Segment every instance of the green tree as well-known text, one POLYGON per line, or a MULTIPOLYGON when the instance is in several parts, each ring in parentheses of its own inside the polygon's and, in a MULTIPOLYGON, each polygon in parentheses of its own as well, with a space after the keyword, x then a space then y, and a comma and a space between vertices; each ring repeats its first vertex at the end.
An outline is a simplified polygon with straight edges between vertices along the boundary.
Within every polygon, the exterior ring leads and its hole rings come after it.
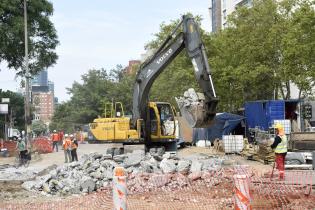
POLYGON ((113 88, 113 83, 106 70, 104 69, 97 70, 93 69, 88 71, 88 73, 81 76, 83 83, 74 82, 71 88, 68 88, 68 91, 71 96, 70 105, 75 111, 71 111, 72 120, 75 122, 87 123, 92 121, 95 118, 101 113, 103 112, 104 108, 104 103, 112 100, 110 94, 113 88))
POLYGON ((210 63, 213 68, 213 73, 218 94, 221 100, 220 107, 223 110, 234 111, 246 101, 251 100, 263 100, 277 98, 290 99, 290 83, 293 82, 304 89, 309 89, 311 84, 309 80, 311 74, 306 72, 313 72, 314 56, 309 55, 314 52, 314 48, 312 44, 308 45, 305 43, 314 39, 314 10, 311 6, 311 1, 307 0, 296 1, 290 0, 277 1, 269 0, 255 0, 252 7, 239 7, 228 19, 228 28, 211 35, 209 44, 210 54, 210 63), (305 28, 301 31, 301 23, 305 28), (296 61, 297 55, 301 57, 296 61))
MULTIPOLYGON (((2 89, 0 89, 0 99, 3 98, 10 98, 9 109, 9 113, 7 117, 7 122, 9 122, 9 120, 12 119, 11 125, 21 131, 22 130, 24 130, 24 99, 22 95, 8 90, 6 91, 2 91, 2 89), (11 118, 11 114, 12 114, 12 118, 11 118)), ((0 127, 2 128, 4 125, 4 115, 0 115, 0 127)), ((2 134, 2 129, 1 132, 2 134)))
POLYGON ((32 124, 32 130, 37 136, 42 134, 46 132, 47 131, 47 127, 45 123, 44 122, 40 120, 35 120, 37 121, 33 121, 32 124))
MULTIPOLYGON (((159 76, 154 83, 151 89, 150 94, 150 101, 166 101, 171 103, 174 105, 176 104, 175 97, 180 96, 189 88, 194 88, 199 91, 199 87, 196 81, 192 64, 190 58, 186 54, 185 50, 179 54, 166 68, 159 76)), ((159 48, 162 43, 171 33, 179 22, 181 20, 177 19, 178 20, 172 20, 169 24, 163 23, 160 26, 160 31, 154 35, 154 39, 146 45, 146 49, 153 51, 159 48)), ((201 17, 197 16, 196 15, 195 19, 200 26, 201 17)), ((205 33, 202 29, 201 31, 202 39, 204 39, 205 33)))
MULTIPOLYGON (((28 0, 27 3, 28 23, 29 47, 29 64, 30 72, 33 74, 54 64, 57 59, 57 55, 54 51, 58 43, 56 31, 53 24, 49 19, 53 12, 53 4, 46 0, 28 0)), ((23 0, 0 0, 0 62, 6 61, 8 67, 17 70, 19 74, 23 74, 24 50, 24 7, 23 0)))
POLYGON ((68 133, 70 132, 74 132, 74 125, 75 123, 72 118, 72 114, 75 110, 71 107, 71 103, 70 102, 66 102, 59 105, 58 106, 54 112, 54 116, 52 117, 52 121, 49 126, 49 130, 51 131, 56 130, 60 131, 62 130, 68 133))

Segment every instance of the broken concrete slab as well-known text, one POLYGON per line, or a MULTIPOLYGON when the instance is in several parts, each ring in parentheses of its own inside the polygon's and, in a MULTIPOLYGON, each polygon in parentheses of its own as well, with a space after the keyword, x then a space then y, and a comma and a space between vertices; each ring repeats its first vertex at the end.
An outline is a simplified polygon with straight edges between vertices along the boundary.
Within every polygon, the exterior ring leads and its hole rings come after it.
POLYGON ((176 167, 175 162, 174 160, 167 159, 163 159, 160 164, 160 168, 162 169, 163 173, 174 173, 176 171, 176 167))
POLYGON ((85 176, 83 177, 82 178, 80 182, 80 185, 82 189, 83 192, 87 192, 89 193, 95 190, 95 181, 93 181, 93 179, 89 177, 85 176))

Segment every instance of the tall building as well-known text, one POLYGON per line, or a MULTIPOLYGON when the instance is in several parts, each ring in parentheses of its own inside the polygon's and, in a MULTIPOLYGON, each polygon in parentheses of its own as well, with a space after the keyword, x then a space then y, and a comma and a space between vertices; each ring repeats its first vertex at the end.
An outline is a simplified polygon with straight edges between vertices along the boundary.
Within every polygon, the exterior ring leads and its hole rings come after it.
POLYGON ((34 111, 34 120, 42 120, 44 123, 49 124, 53 115, 54 109, 54 97, 53 92, 32 92, 32 103, 35 110, 34 111))
POLYGON ((251 6, 252 4, 252 0, 221 0, 222 5, 221 10, 221 20, 222 26, 221 26, 223 29, 227 27, 227 17, 239 7, 242 6, 251 6))
POLYGON ((214 32, 215 32, 221 29, 221 1, 223 0, 211 0, 211 5, 209 9, 211 22, 211 31, 214 32))
POLYGON ((44 123, 49 124, 53 115, 54 111, 55 104, 54 89, 54 84, 53 82, 48 80, 48 72, 47 70, 43 70, 35 76, 32 80, 31 93, 32 91, 32 104, 34 108, 34 120, 42 120, 44 123))
POLYGON ((48 86, 48 72, 47 70, 44 70, 40 71, 37 75, 36 74, 32 80, 32 86, 48 86))
POLYGON ((48 80, 48 87, 50 88, 48 88, 50 92, 53 92, 54 94, 54 82, 48 80))
POLYGON ((252 0, 211 0, 210 6, 209 9, 211 21, 211 31, 214 32, 218 31, 227 27, 227 17, 240 6, 251 6, 252 4, 252 0))

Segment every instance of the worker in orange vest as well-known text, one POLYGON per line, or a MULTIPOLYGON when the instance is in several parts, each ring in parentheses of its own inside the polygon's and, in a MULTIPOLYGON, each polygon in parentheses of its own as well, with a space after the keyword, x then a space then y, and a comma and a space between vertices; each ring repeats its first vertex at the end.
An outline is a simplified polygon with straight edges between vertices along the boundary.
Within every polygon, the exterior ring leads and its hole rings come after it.
POLYGON ((71 146, 72 150, 71 151, 72 161, 78 161, 77 153, 78 143, 77 139, 73 137, 75 136, 71 134, 70 136, 71 140, 71 146))
POLYGON ((72 161, 71 154, 71 140, 68 134, 65 134, 65 137, 63 141, 63 146, 65 158, 65 163, 67 163, 72 161))
POLYGON ((60 141, 60 137, 58 133, 57 134, 56 130, 54 130, 52 135, 51 138, 51 139, 53 143, 53 151, 55 147, 56 148, 56 152, 58 152, 58 142, 60 141))

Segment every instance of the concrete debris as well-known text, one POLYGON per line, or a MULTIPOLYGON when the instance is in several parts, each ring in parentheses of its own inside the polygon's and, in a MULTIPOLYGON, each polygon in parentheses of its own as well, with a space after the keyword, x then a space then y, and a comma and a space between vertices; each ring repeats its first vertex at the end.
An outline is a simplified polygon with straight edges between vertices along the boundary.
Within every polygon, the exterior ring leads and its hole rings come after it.
POLYGON ((34 188, 37 182, 35 181, 28 181, 26 182, 25 182, 21 185, 23 189, 30 191, 32 191, 34 188))
POLYGON ((143 151, 134 151, 130 153, 112 156, 107 154, 100 154, 94 153, 82 156, 78 162, 68 163, 57 167, 44 176, 39 176, 33 181, 27 181, 23 183, 22 187, 29 191, 35 191, 45 195, 65 195, 85 193, 89 193, 106 187, 110 187, 113 177, 113 169, 118 166, 124 166, 128 174, 128 189, 132 192, 146 192, 153 189, 169 187, 172 188, 187 186, 191 181, 195 181, 199 179, 208 179, 203 173, 220 170, 222 161, 218 158, 206 156, 194 156, 189 159, 185 159, 172 155, 163 155, 165 152, 155 151, 153 155, 149 153, 145 155, 143 151))
POLYGON ((203 162, 195 160, 193 161, 192 162, 190 170, 192 173, 196 172, 200 172, 202 170, 203 162))
POLYGON ((165 173, 174 173, 176 170, 176 165, 174 164, 176 164, 174 160, 168 159, 163 159, 160 164, 160 167, 164 174, 165 173))
POLYGON ((175 98, 177 103, 179 106, 180 107, 188 107, 194 105, 198 105, 199 103, 199 98, 197 93, 193 88, 189 88, 188 90, 184 92, 184 97, 175 98))
POLYGON ((87 192, 89 193, 95 190, 95 184, 96 184, 94 180, 91 178, 87 176, 84 176, 81 181, 81 184, 80 185, 82 189, 82 192, 87 192))
POLYGON ((186 91, 185 92, 183 97, 179 97, 179 98, 175 97, 175 99, 177 103, 183 117, 184 117, 191 127, 202 127, 204 126, 203 121, 206 120, 204 115, 205 109, 205 97, 202 93, 198 93, 192 88, 191 88, 186 91))
POLYGON ((177 167, 177 171, 180 173, 184 174, 188 174, 188 173, 190 169, 191 162, 188 160, 180 160, 178 163, 177 167))

